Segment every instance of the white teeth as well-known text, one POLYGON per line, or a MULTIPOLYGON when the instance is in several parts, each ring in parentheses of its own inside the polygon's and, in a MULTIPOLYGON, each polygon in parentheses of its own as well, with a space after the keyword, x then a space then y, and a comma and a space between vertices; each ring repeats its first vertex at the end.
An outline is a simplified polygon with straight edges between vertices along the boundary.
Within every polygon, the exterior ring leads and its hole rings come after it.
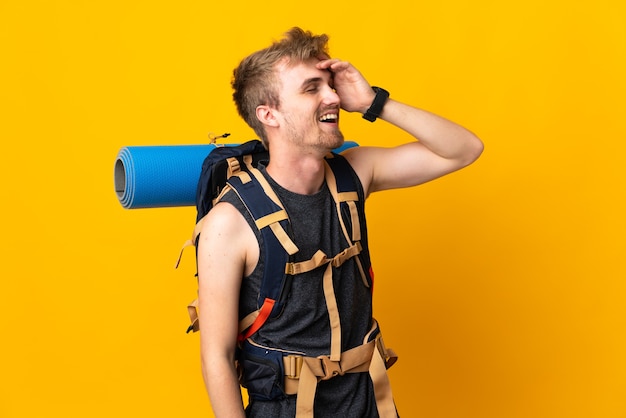
POLYGON ((338 115, 336 114, 325 114, 327 115, 323 115, 320 119, 320 121, 324 122, 325 121, 336 120, 338 119, 338 115))

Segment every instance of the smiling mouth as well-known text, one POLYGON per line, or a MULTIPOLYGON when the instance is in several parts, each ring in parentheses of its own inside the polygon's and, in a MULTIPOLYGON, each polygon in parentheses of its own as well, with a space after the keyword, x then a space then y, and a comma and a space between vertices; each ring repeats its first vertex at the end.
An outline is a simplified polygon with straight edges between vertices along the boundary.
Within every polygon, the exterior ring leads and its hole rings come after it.
POLYGON ((334 113, 330 114, 326 114, 320 117, 319 121, 321 122, 328 123, 333 123, 337 122, 338 118, 338 114, 334 113))

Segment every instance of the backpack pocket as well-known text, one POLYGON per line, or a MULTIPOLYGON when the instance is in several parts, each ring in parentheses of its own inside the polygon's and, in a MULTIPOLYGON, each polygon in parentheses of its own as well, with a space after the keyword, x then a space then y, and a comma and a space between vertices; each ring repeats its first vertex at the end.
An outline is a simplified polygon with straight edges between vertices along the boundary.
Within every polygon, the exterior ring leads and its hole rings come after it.
POLYGON ((240 376, 240 382, 243 387, 247 389, 249 395, 252 399, 259 400, 274 400, 281 399, 286 397, 284 390, 284 378, 283 353, 279 351, 253 345, 245 340, 238 352, 238 360, 241 371, 240 376))

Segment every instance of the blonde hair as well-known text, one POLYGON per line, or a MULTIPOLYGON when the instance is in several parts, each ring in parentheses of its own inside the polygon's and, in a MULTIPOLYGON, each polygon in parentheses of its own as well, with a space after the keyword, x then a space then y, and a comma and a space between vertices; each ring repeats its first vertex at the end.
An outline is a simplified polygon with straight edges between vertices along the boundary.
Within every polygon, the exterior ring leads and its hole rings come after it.
POLYGON ((320 35, 314 35, 309 31, 305 31, 297 26, 285 33, 285 37, 264 49, 256 52, 243 59, 233 73, 232 85, 235 104, 240 115, 255 132, 267 147, 267 138, 264 126, 256 116, 256 108, 260 105, 280 106, 278 80, 276 74, 276 66, 279 62, 286 61, 289 65, 305 61, 311 58, 328 58, 328 36, 324 34, 320 35))

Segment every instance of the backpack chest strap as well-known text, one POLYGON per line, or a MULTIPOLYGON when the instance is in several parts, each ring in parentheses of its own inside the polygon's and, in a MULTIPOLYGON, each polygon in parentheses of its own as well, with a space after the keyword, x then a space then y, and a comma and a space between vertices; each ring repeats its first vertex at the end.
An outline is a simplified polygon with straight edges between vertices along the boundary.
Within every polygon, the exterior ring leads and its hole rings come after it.
POLYGON ((313 270, 328 263, 329 263, 334 267, 340 267, 344 262, 360 253, 362 249, 360 242, 357 242, 332 258, 328 259, 323 251, 318 250, 310 260, 299 262, 291 262, 286 264, 285 269, 285 274, 293 275, 305 273, 313 270))

